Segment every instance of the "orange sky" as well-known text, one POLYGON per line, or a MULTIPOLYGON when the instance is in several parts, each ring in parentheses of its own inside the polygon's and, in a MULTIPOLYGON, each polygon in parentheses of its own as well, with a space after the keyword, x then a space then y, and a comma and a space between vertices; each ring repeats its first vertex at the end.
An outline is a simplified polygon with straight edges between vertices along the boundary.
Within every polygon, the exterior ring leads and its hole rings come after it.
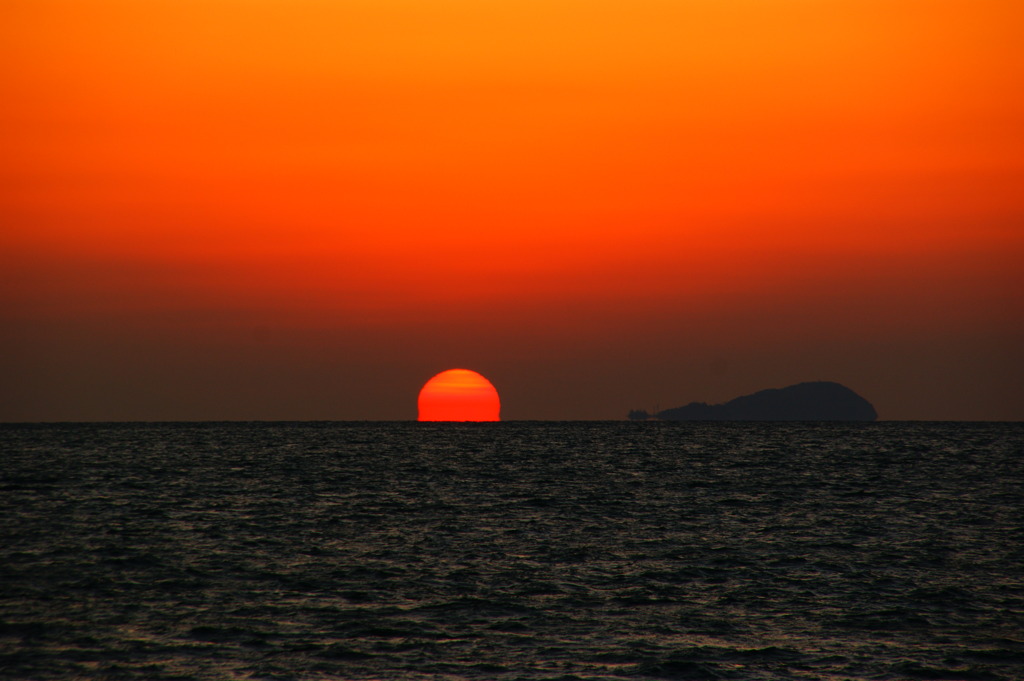
POLYGON ((0 311, 0 419, 412 419, 421 383, 442 369, 465 365, 489 377, 502 395, 503 418, 620 418, 631 408, 723 400, 757 389, 816 379, 840 380, 872 401, 883 418, 1024 419, 1024 41, 1024 5, 1014 0, 631 0, 146 0, 7 0, 0 8, 0 311))

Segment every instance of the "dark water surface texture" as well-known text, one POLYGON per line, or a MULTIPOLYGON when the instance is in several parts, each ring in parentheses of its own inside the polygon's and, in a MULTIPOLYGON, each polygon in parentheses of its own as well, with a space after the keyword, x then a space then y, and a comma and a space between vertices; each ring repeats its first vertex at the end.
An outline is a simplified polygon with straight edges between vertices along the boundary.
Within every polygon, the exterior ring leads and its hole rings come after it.
POLYGON ((233 679, 1024 679, 1024 424, 718 424, 626 423, 396 424, 392 423, 0 425, 0 678, 233 679))

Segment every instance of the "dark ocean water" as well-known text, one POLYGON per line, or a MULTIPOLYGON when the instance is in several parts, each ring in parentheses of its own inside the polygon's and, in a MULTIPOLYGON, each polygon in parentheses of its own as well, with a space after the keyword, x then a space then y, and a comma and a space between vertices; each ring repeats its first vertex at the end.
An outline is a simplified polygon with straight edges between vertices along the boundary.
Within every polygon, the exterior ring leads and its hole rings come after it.
POLYGON ((5 425, 0 433, 0 677, 26 679, 1024 679, 1024 424, 845 424, 513 423, 491 424, 344 423, 5 425))

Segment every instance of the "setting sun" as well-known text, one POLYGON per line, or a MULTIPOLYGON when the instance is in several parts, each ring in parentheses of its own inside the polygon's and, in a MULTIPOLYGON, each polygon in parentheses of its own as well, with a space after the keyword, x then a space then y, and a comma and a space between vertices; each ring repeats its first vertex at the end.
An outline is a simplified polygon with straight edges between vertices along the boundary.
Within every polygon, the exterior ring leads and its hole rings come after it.
POLYGON ((419 394, 418 401, 419 421, 500 421, 500 403, 497 391, 487 379, 477 372, 463 369, 452 369, 437 374, 424 385, 419 394))

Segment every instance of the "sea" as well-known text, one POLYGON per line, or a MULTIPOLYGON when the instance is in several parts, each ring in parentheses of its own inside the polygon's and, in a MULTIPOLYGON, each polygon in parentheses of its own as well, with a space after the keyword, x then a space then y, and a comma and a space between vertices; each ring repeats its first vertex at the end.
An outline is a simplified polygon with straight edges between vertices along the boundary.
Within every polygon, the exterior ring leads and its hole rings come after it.
POLYGON ((688 423, 624 422, 512 422, 469 424, 399 422, 0 424, 0 679, 378 679, 608 681, 627 679, 897 679, 1024 680, 1024 423, 688 423))

